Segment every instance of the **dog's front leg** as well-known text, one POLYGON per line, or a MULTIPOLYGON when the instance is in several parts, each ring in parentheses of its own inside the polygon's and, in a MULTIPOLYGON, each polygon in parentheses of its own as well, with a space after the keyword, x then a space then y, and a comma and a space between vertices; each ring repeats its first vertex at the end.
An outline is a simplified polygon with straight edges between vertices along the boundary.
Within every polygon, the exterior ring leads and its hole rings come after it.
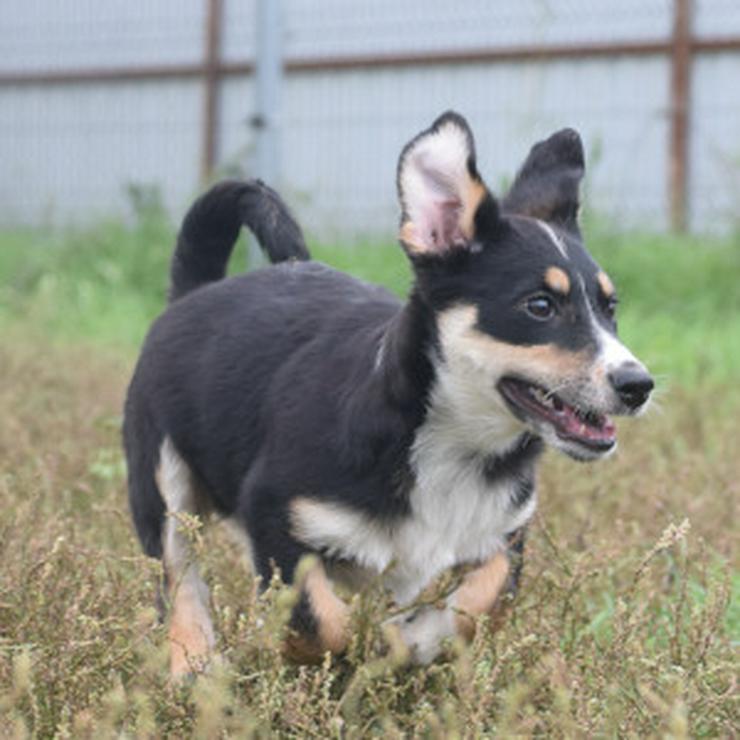
POLYGON ((337 655, 345 651, 348 643, 349 619, 349 607, 336 593, 321 561, 313 557, 308 562, 298 568, 295 585, 299 592, 299 600, 293 612, 289 626, 291 631, 285 641, 285 652, 293 660, 304 663, 318 662, 327 651, 337 655))
POLYGON ((434 605, 422 607, 406 617, 392 621, 399 630, 403 641, 411 652, 413 661, 423 664, 431 662, 439 653, 445 639, 459 636, 469 642, 475 634, 477 618, 492 613, 509 580, 510 562, 507 554, 500 552, 467 573, 458 587, 441 606, 434 605))

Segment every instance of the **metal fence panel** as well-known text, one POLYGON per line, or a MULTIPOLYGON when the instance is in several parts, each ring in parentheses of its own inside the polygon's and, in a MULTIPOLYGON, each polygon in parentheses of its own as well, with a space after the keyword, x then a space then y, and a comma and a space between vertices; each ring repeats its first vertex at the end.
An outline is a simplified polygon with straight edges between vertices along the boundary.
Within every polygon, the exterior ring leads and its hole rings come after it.
POLYGON ((304 57, 347 54, 412 52, 445 49, 544 44, 565 44, 575 42, 632 41, 658 37, 667 38, 671 29, 672 0, 598 0, 594 1, 578 0, 467 0, 463 3, 454 3, 447 0, 322 0, 284 0, 286 23, 286 50, 289 55, 304 57))
POLYGON ((204 8, 203 0, 157 0, 153 2, 132 2, 128 0, 77 0, 73 2, 58 2, 47 0, 2 0, 0 11, 0 68, 4 70, 45 70, 51 68, 75 68, 126 65, 173 64, 198 61, 202 55, 204 8))
MULTIPOLYGON (((278 128, 281 153, 279 182, 311 232, 326 239, 382 238, 395 232, 395 164, 402 144, 446 108, 456 107, 470 119, 477 136, 482 170, 494 189, 501 189, 534 141, 567 124, 580 129, 589 152, 589 204, 621 226, 669 227, 673 209, 686 210, 693 229, 729 229, 738 222, 737 196, 740 102, 740 4, 734 0, 476 0, 455 4, 443 0, 282 0, 286 70, 278 128), (693 38, 685 51, 692 62, 686 86, 674 75, 679 59, 671 42, 677 9, 693 5, 693 38), (686 117, 675 93, 689 92, 686 117)), ((254 0, 162 0, 146 4, 118 0, 51 3, 44 0, 4 0, 0 20, 0 224, 80 221, 126 210, 125 187, 128 183, 158 184, 171 211, 180 213, 199 186, 203 172, 253 174, 255 149, 253 68, 256 51, 254 0), (217 31, 209 58, 207 29, 217 31)))
POLYGON ((196 82, 180 81, 80 85, 60 87, 32 87, 7 91, 0 89, 0 223, 15 224, 85 222, 108 215, 126 213, 126 187, 131 184, 158 184, 168 206, 179 210, 197 189, 197 159, 192 156, 199 146, 200 89, 196 82))
POLYGON ((391 234, 396 228, 395 169, 401 146, 448 106, 464 112, 476 134, 481 170, 493 189, 500 191, 504 182, 511 179, 532 144, 565 125, 580 129, 589 153, 589 199, 598 209, 615 217, 620 224, 665 226, 665 179, 654 175, 666 169, 666 65, 663 60, 624 60, 614 63, 604 59, 581 63, 569 62, 483 65, 355 71, 319 74, 291 75, 287 82, 284 124, 284 182, 292 189, 301 217, 313 232, 332 239, 351 233, 356 235, 391 234))
POLYGON ((695 62, 693 74, 692 131, 689 166, 690 200, 691 208, 690 223, 703 231, 724 231, 729 227, 740 228, 740 54, 727 53, 701 58, 695 62))
POLYGON ((694 32, 697 37, 702 38, 715 36, 726 37, 740 34, 740 4, 735 0, 693 0, 694 4, 693 22, 694 32))

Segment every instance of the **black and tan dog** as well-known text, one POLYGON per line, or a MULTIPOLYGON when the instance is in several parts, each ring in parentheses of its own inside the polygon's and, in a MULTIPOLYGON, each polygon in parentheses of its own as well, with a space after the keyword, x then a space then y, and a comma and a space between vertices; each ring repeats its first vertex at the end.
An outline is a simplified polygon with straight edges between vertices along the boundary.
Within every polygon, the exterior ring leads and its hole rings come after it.
POLYGON ((221 183, 198 200, 185 219, 172 261, 170 305, 150 330, 129 390, 124 427, 132 514, 146 553, 163 559, 171 603, 170 630, 173 674, 185 673, 205 661, 215 643, 207 596, 177 515, 213 511, 231 520, 246 538, 256 572, 267 582, 275 568, 291 583, 302 555, 318 556, 297 585, 302 592, 292 621, 302 653, 341 652, 347 643, 348 608, 331 585, 342 574, 356 584, 380 576, 399 605, 408 605, 439 574, 457 564, 472 566, 445 606, 420 608, 396 624, 418 661, 432 660, 446 637, 471 634, 476 616, 489 612, 512 577, 508 547, 535 511, 535 464, 546 443, 581 461, 604 457, 616 448, 615 428, 608 414, 635 414, 646 406, 653 384, 648 372, 616 338, 614 287, 583 247, 577 221, 579 184, 585 167, 578 133, 564 129, 533 148, 507 195, 497 202, 477 172, 473 137, 463 117, 448 112, 410 142, 401 154, 397 176, 402 215, 400 241, 413 267, 414 284, 405 304, 387 291, 310 261, 300 231, 276 194, 259 182, 221 183), (223 280, 232 247, 242 224, 253 230, 275 266, 223 280))

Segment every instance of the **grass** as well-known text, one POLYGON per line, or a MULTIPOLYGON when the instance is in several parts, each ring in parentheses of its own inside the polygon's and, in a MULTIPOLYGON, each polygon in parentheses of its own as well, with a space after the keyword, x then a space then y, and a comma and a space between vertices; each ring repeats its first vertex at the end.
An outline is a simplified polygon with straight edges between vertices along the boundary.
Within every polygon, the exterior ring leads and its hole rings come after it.
MULTIPOLYGON (((119 435, 121 401, 137 347, 151 318, 162 308, 172 231, 160 218, 145 218, 129 228, 113 222, 76 234, 0 234, 0 369, 0 561, 0 737, 238 736, 333 737, 385 736, 728 737, 737 733, 736 653, 740 636, 740 579, 735 564, 733 520, 740 491, 737 440, 740 435, 740 294, 735 285, 740 265, 740 244, 729 240, 705 243, 639 235, 620 237, 591 228, 589 242, 620 288, 622 334, 665 380, 661 408, 644 419, 620 424, 621 448, 613 459, 589 468, 549 454, 540 478, 541 504, 529 538, 522 589, 497 631, 481 630, 470 650, 450 645, 449 658, 425 669, 408 669, 377 628, 386 605, 382 593, 369 593, 355 603, 355 637, 347 657, 315 667, 296 667, 283 661, 276 637, 285 614, 285 595, 279 584, 258 599, 238 554, 216 528, 192 531, 212 593, 222 661, 210 674, 179 688, 166 682, 166 634, 152 607, 159 566, 141 555, 128 518, 119 435)), ((315 246, 317 256, 403 293, 409 273, 395 246, 369 246, 347 250, 315 246)))
MULTIPOLYGON (((52 234, 28 232, 0 233, 0 323, 26 318, 28 324, 65 339, 83 337, 133 354, 139 345, 150 322, 164 307, 168 263, 173 241, 173 230, 159 214, 144 212, 133 226, 127 227, 119 222, 103 223, 90 229, 52 234)), ((693 237, 679 238, 641 234, 615 234, 593 223, 587 231, 587 242, 595 257, 611 275, 621 295, 620 322, 622 336, 658 375, 673 383, 690 385, 700 381, 726 383, 734 378, 740 365, 740 293, 735 286, 740 269, 740 238, 708 241, 693 237)), ((407 292, 410 276, 405 258, 396 244, 371 244, 348 247, 311 245, 315 257, 366 279, 383 283, 402 295, 407 292)), ((235 271, 246 262, 243 246, 231 264, 235 271)))

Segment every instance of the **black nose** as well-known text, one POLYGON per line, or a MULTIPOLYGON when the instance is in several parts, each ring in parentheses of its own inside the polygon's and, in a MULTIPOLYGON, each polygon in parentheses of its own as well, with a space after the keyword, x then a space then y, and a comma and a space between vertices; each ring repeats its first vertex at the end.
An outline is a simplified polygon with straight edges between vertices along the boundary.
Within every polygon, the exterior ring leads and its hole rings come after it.
POLYGON ((629 362, 609 373, 609 381, 623 403, 633 409, 639 408, 646 401, 655 384, 646 369, 633 362, 629 362))
POLYGON ((647 400, 654 386, 653 379, 645 369, 636 363, 628 363, 609 373, 608 378, 623 403, 633 410, 643 405, 647 400))

